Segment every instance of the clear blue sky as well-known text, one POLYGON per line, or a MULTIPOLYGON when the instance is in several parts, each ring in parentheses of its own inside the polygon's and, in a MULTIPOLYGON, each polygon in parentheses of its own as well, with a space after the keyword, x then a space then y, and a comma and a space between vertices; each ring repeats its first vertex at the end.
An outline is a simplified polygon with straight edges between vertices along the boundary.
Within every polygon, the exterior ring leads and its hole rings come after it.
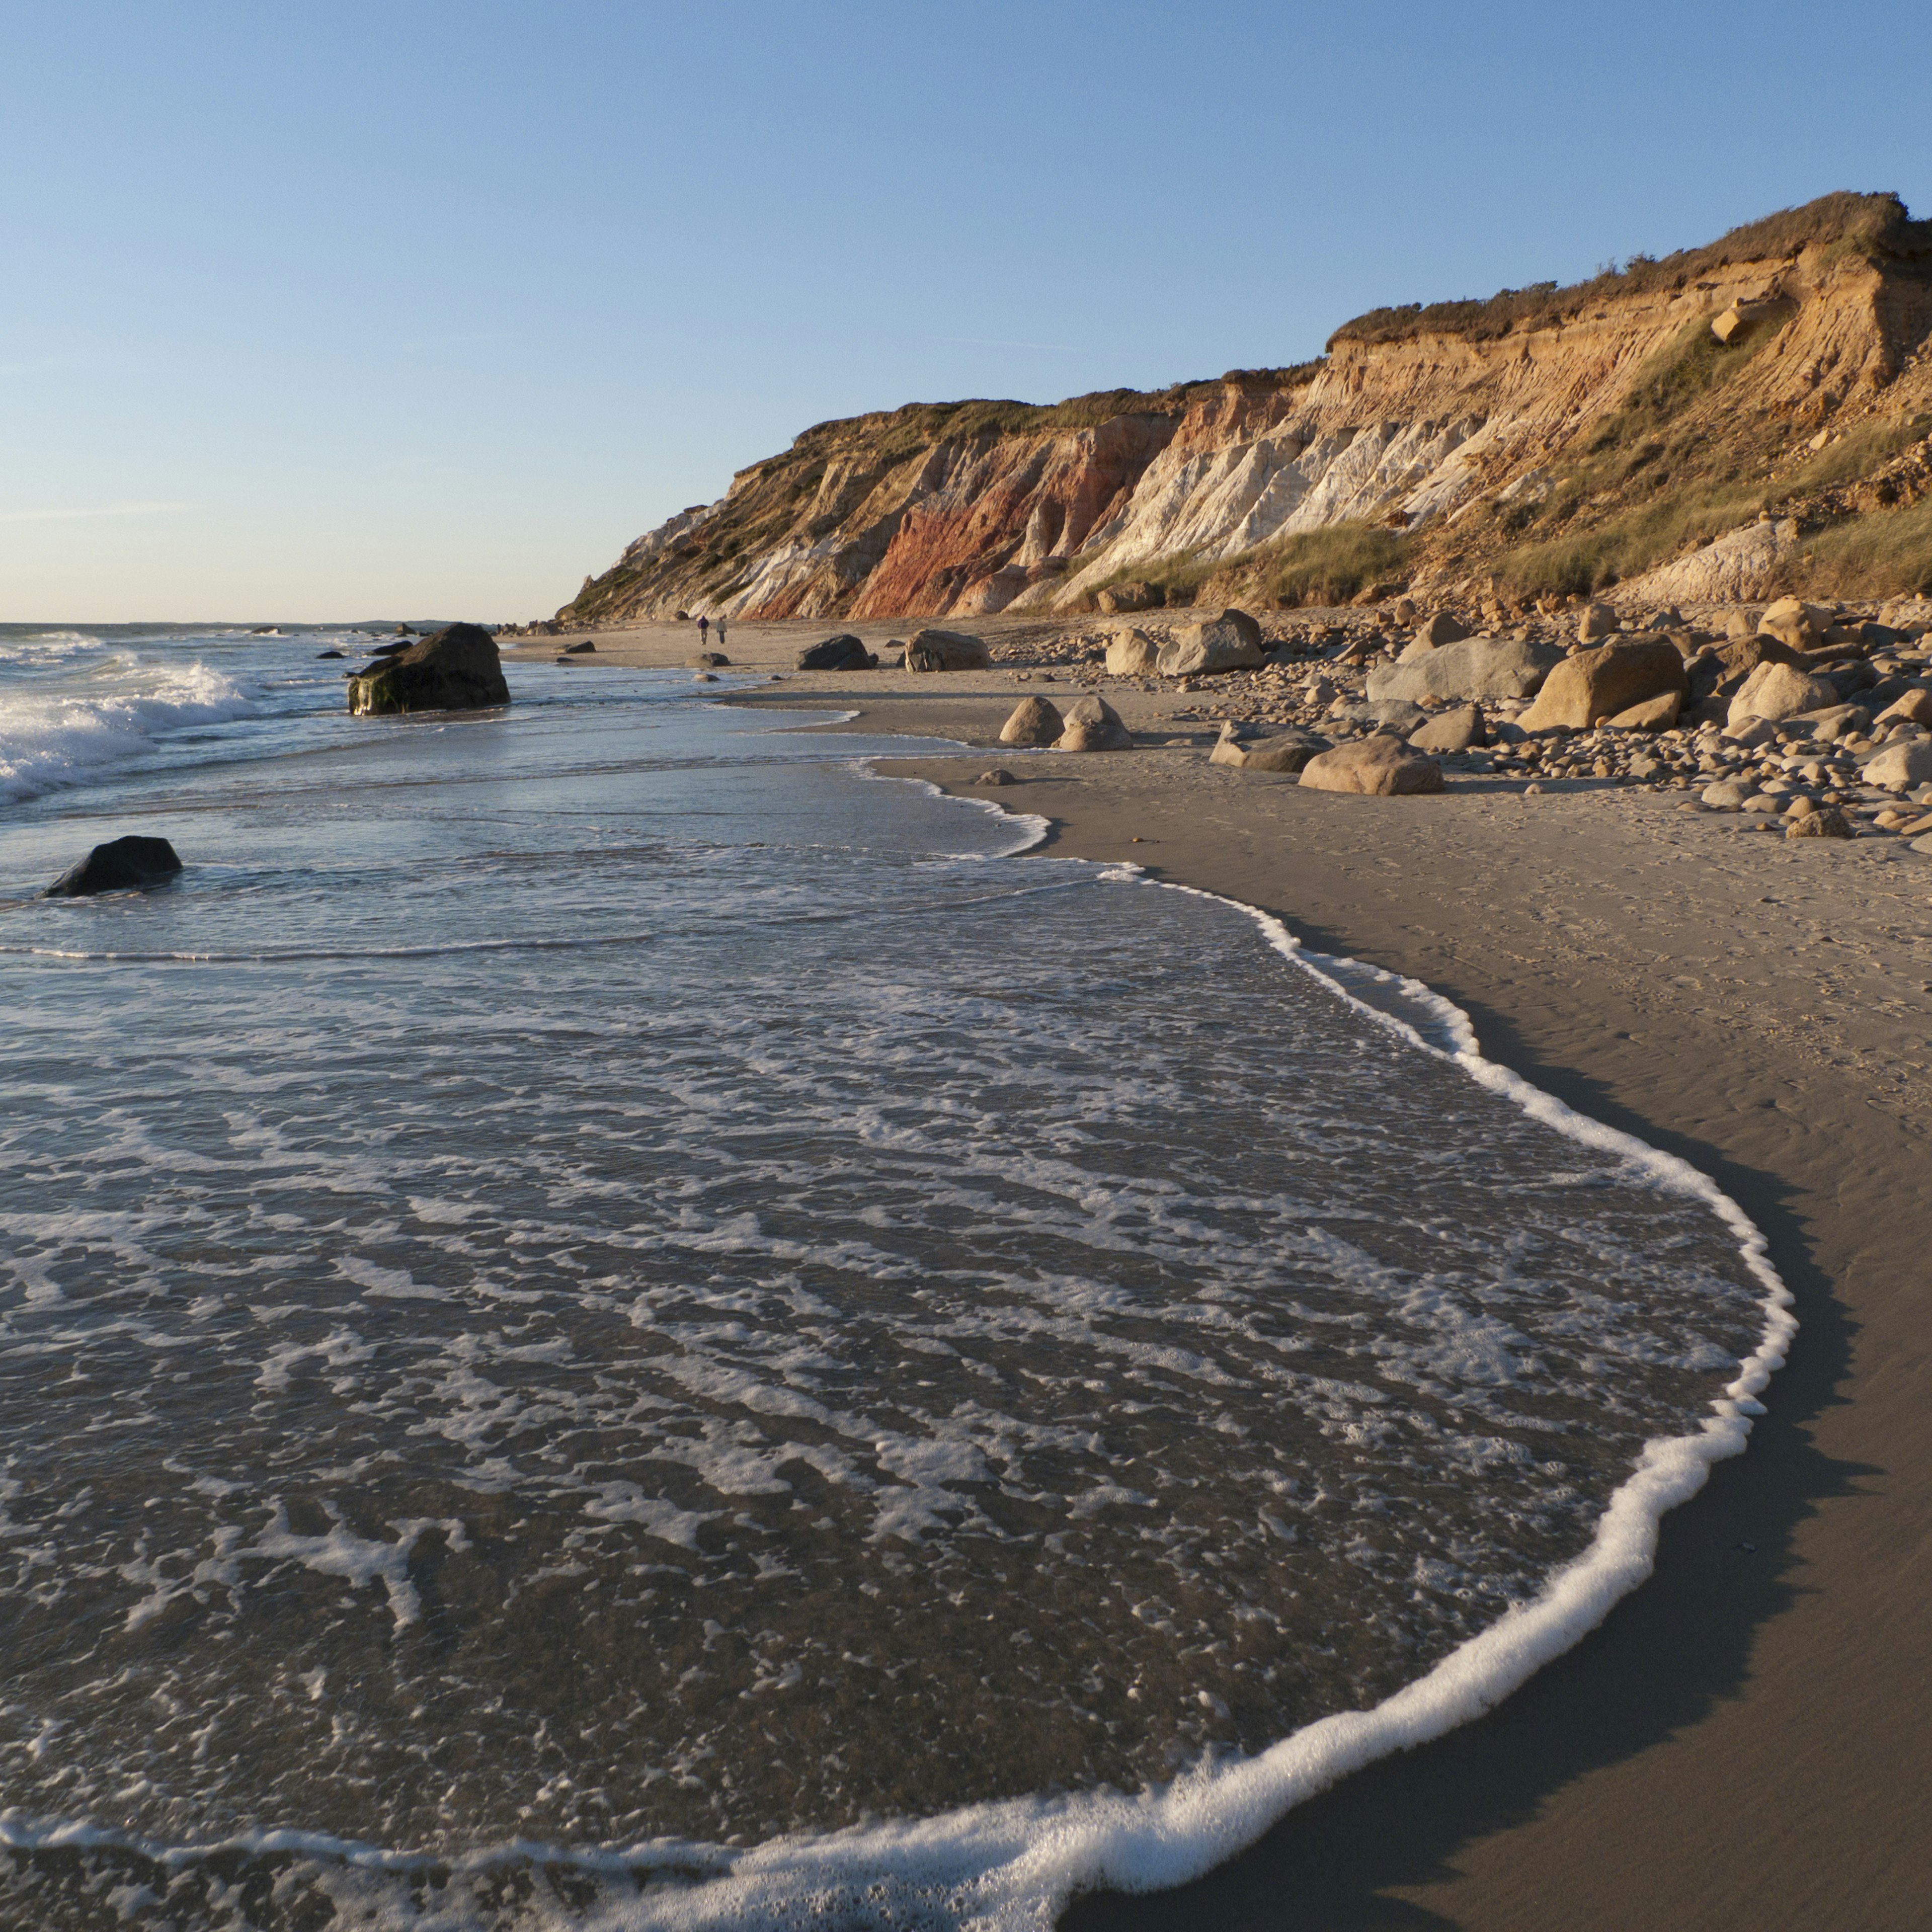
POLYGON ((1041 399, 1306 359, 1341 320, 1378 303, 1476 295, 1708 239, 1737 223, 1834 188, 1892 189, 1932 214, 1932 6, 1853 0, 1831 8, 1624 0, 1615 5, 1232 4, 608 4, 430 0, 21 4, 0 5, 6 100, 0 184, 0 620, 540 614, 554 608, 633 536, 824 418, 968 394, 1041 399))

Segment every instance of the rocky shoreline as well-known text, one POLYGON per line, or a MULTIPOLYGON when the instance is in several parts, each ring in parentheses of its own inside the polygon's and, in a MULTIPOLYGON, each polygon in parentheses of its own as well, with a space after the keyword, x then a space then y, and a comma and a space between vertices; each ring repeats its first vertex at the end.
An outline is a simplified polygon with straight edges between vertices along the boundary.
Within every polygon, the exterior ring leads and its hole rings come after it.
POLYGON ((1516 780, 1528 795, 1559 779, 1686 794, 1683 809, 1737 813, 1745 827, 1796 836, 1902 838, 1932 856, 1932 603, 1899 601, 1875 610, 1783 603, 1624 615, 1604 603, 1478 632, 1447 610, 1426 618, 1406 598, 1389 608, 1262 626, 1252 664, 1163 676, 1160 667, 1214 622, 1190 612, 1185 623, 1148 621, 1070 632, 1050 650, 1034 640, 991 646, 994 667, 1024 662, 1016 682, 1065 682, 1077 691, 1191 698, 1169 713, 1175 722, 1220 724, 1225 744, 1244 752, 1218 761, 1279 771, 1264 749, 1280 734, 1318 734, 1315 750, 1376 735, 1393 736, 1440 760, 1445 772, 1516 780))

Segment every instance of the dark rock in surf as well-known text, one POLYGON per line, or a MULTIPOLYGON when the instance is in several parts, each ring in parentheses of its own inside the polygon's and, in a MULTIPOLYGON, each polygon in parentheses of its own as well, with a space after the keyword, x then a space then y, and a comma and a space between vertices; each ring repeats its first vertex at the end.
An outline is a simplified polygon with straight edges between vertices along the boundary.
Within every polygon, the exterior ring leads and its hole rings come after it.
POLYGON ((877 662, 858 637, 848 634, 841 634, 799 652, 796 664, 800 670, 856 670, 876 668, 877 662))
POLYGON ((88 856, 59 876, 40 896, 44 898, 79 897, 112 890, 146 887, 160 884, 184 868, 170 841, 157 836, 128 836, 94 847, 88 856))
POLYGON ((394 715, 422 711, 488 708, 508 704, 510 697, 496 642, 489 633, 475 624, 458 623, 414 643, 350 678, 348 706, 353 715, 394 715))
POLYGON ((339 650, 331 649, 317 653, 317 661, 342 659, 344 654, 339 650))

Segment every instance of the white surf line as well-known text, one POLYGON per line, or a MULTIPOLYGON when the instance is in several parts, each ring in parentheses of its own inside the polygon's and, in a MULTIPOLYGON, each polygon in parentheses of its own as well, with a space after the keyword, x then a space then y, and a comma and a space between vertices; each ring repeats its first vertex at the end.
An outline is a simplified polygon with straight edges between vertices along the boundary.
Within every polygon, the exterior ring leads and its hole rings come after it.
POLYGON ((517 939, 488 940, 412 947, 294 950, 257 952, 133 952, 71 950, 48 947, 0 945, 0 956, 29 956, 82 963, 272 964, 423 958, 496 952, 567 951, 652 943, 658 935, 651 932, 566 939, 517 939))
MULTIPOLYGON (((34 1823, 16 1810, 0 1811, 0 1846, 128 1846, 176 1868, 218 1851, 301 1852, 363 1870, 404 1874, 435 1865, 464 1877, 532 1860, 571 1863, 590 1873, 662 1870, 679 1882, 594 1907, 598 1932, 740 1932, 841 1915, 860 1924, 944 1918, 962 1932, 1048 1932, 1067 1901, 1082 1891, 1164 1891, 1202 1876, 1253 1844, 1294 1807, 1376 1760, 1430 1742, 1483 1715, 1600 1624, 1615 1604, 1652 1574, 1661 1517, 1702 1488, 1714 1463, 1742 1451, 1769 1377, 1783 1363, 1798 1324, 1762 1234, 1737 1204, 1690 1164, 1580 1113, 1481 1054, 1468 1015, 1422 982, 1303 947, 1279 918, 1226 896, 1148 878, 1138 864, 1096 867, 1097 879, 1158 886, 1228 906, 1253 920, 1275 950, 1377 1024, 1468 1075, 1570 1139, 1624 1157, 1658 1186, 1704 1202, 1726 1225, 1762 1290, 1763 1335, 1696 1434, 1652 1440, 1606 1505, 1588 1550, 1553 1573, 1540 1592, 1452 1652, 1424 1676, 1366 1712, 1340 1713, 1304 1726, 1250 1760, 1202 1767, 1142 1793, 1018 1798, 824 1835, 784 1837, 745 1850, 660 1838, 630 1846, 567 1849, 517 1843, 453 1857, 388 1851, 315 1832, 252 1832, 199 1847, 162 1848, 78 1822, 34 1823), (1414 1024, 1355 996, 1343 982, 1352 974, 1390 987, 1441 1027, 1450 1046, 1433 1045, 1414 1024)), ((997 801, 959 800, 998 811, 997 801)))

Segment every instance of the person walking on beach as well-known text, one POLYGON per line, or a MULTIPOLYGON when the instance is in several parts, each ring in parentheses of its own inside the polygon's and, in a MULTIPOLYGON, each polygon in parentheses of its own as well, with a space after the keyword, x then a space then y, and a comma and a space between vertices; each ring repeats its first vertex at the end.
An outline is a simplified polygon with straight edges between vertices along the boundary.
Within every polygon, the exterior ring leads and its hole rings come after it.
POLYGON ((706 616, 701 615, 697 621, 700 637, 700 650, 706 644, 709 620, 706 616))
POLYGON ((721 653, 724 650, 727 634, 727 617, 722 613, 715 628, 715 636, 716 644, 721 653))

